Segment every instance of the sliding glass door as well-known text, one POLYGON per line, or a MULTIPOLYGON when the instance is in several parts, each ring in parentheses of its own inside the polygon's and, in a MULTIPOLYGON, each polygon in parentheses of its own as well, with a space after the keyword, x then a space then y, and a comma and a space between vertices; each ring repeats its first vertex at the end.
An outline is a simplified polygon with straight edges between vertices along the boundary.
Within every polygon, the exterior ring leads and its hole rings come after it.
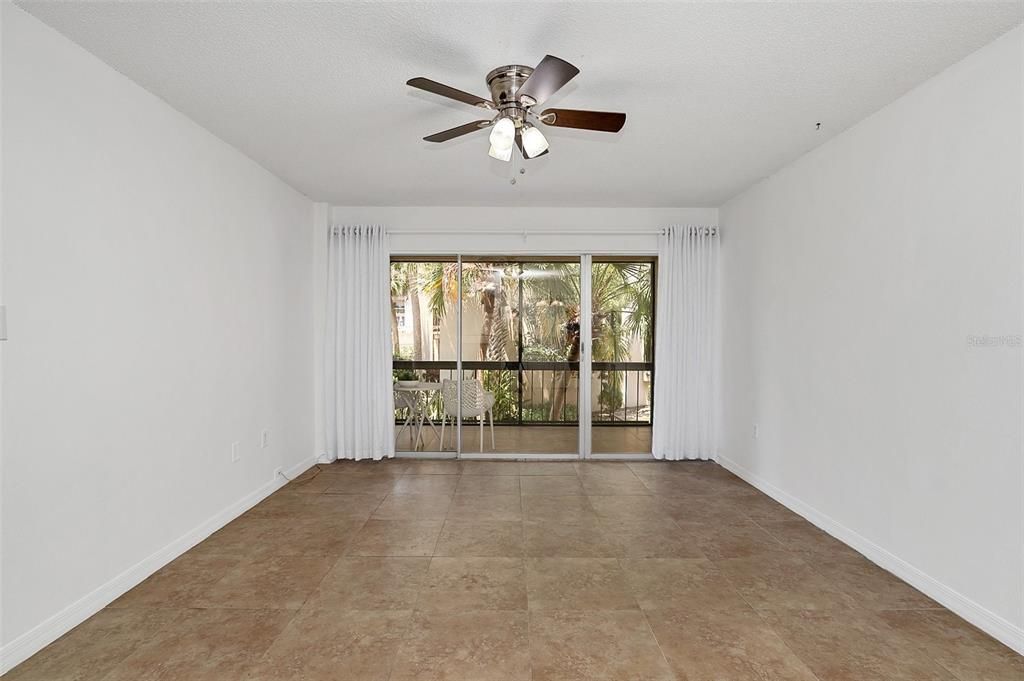
POLYGON ((591 451, 595 454, 645 454, 651 452, 651 430, 653 411, 655 279, 655 263, 653 259, 617 258, 594 256, 591 265, 592 352, 591 363, 591 451))
POLYGON ((579 450, 578 398, 579 354, 579 290, 580 272, 579 259, 570 260, 479 257, 462 257, 462 360, 464 397, 461 452, 468 455, 486 453, 576 454, 579 450))
POLYGON ((483 456, 575 457, 581 454, 649 454, 652 416, 654 297, 654 264, 653 260, 575 257, 452 256, 425 258, 395 258, 392 265, 392 344, 395 352, 396 450, 483 456))
POLYGON ((441 390, 445 381, 457 379, 458 339, 457 335, 458 279, 458 265, 456 256, 425 258, 393 258, 391 268, 391 340, 393 352, 393 367, 395 408, 396 452, 422 451, 426 452, 455 451, 455 428, 445 434, 446 443, 442 448, 440 427, 446 414, 441 390))

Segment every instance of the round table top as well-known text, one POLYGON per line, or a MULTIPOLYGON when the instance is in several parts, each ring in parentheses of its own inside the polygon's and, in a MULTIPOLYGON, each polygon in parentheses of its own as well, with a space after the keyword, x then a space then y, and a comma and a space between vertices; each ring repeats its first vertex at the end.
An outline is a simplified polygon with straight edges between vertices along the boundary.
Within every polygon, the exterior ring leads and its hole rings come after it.
POLYGON ((441 383, 420 381, 414 385, 402 385, 398 383, 394 383, 394 389, 400 391, 435 391, 441 389, 441 383))

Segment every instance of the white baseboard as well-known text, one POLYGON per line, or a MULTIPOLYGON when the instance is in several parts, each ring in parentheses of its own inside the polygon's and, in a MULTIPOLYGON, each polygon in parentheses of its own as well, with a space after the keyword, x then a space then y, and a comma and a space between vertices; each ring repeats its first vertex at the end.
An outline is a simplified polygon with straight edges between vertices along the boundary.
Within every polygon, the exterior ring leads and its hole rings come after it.
POLYGON ((939 581, 873 542, 768 482, 727 458, 718 457, 717 462, 731 472, 806 519, 814 525, 858 551, 874 563, 898 577, 972 624, 1017 652, 1024 655, 1024 630, 939 581))
POLYGON ((471 452, 464 452, 459 460, 468 461, 547 461, 551 462, 566 461, 580 461, 579 455, 574 454, 550 454, 528 453, 482 452, 471 452))
MULTIPOLYGON (((167 564, 248 510, 284 485, 286 480, 275 474, 275 478, 229 506, 174 541, 152 554, 33 628, 0 648, 0 674, 6 673, 96 613, 167 564)), ((311 457, 283 472, 292 479, 314 465, 316 457, 311 457)))
POLYGON ((657 461, 651 453, 592 453, 590 457, 584 461, 657 461))
POLYGON ((400 452, 396 452, 394 458, 399 459, 435 459, 444 460, 455 459, 457 458, 457 454, 453 452, 414 452, 402 451, 400 452))

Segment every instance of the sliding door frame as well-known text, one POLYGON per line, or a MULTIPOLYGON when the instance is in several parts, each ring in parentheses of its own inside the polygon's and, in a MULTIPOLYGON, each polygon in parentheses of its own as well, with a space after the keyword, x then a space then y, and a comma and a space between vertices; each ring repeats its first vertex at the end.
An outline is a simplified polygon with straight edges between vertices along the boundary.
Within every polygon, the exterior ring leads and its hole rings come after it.
MULTIPOLYGON (((541 461, 628 460, 654 460, 651 452, 593 453, 593 421, 590 406, 592 399, 592 339, 593 317, 592 289, 593 265, 595 257, 601 262, 643 260, 652 262, 653 292, 652 305, 656 306, 657 286, 657 253, 649 251, 620 251, 612 253, 598 252, 514 252, 504 251, 500 254, 455 253, 454 260, 457 264, 456 339, 456 369, 458 394, 461 400, 463 376, 463 263, 485 259, 544 262, 563 260, 580 263, 580 350, 577 405, 578 451, 573 453, 491 452, 468 452, 463 449, 461 407, 457 409, 455 451, 421 452, 417 451, 395 452, 399 458, 453 458, 461 460, 537 460, 541 461)), ((451 249, 442 252, 406 252, 390 254, 392 262, 436 259, 440 256, 452 257, 451 249)), ((657 321, 655 313, 652 325, 652 353, 651 362, 655 364, 653 333, 657 321)), ((651 418, 653 427, 654 410, 652 406, 651 418)))
MULTIPOLYGON (((658 253, 595 253, 589 256, 591 274, 594 262, 603 263, 623 262, 627 263, 646 262, 651 264, 652 309, 650 365, 651 377, 649 402, 651 411, 651 429, 655 415, 655 409, 653 397, 654 384, 657 379, 656 362, 656 336, 657 314, 658 276, 658 253)), ((593 423, 588 429, 588 460, 654 460, 652 452, 641 453, 637 452, 611 452, 593 453, 592 448, 593 423)), ((588 298, 588 314, 592 319, 593 301, 588 298)), ((588 376, 592 376, 593 369, 592 362, 588 361, 588 376)), ((612 364, 630 364, 630 362, 612 364)))
MULTIPOLYGON (((580 386, 577 395, 577 422, 575 426, 578 432, 576 452, 556 452, 548 453, 526 452, 489 452, 469 451, 460 446, 457 454, 459 459, 474 460, 501 460, 516 459, 533 460, 576 461, 583 458, 582 441, 583 426, 579 406, 582 402, 582 384, 584 351, 583 336, 583 322, 581 318, 581 350, 579 362, 563 361, 554 361, 550 364, 565 366, 565 371, 571 371, 573 364, 577 364, 577 382, 580 386)), ((585 283, 583 272, 583 260, 586 256, 577 253, 563 254, 533 252, 525 253, 511 253, 507 252, 491 253, 472 251, 458 255, 460 278, 463 271, 463 263, 513 263, 520 264, 533 262, 538 263, 564 262, 579 266, 581 301, 582 303, 585 283)), ((461 381, 463 372, 462 351, 462 339, 463 333, 460 316, 458 333, 459 343, 459 376, 461 381)), ((521 338, 519 338, 519 356, 514 364, 522 371, 522 355, 521 338)), ((518 311, 522 315, 522 285, 520 281, 518 311)), ((459 292, 459 311, 463 310, 462 299, 463 289, 460 283, 459 292)), ((536 425, 549 425, 557 427, 555 423, 540 423, 536 425)), ((470 370, 477 362, 469 360, 470 370)), ((523 387, 519 376, 519 391, 523 387)), ((460 382, 459 396, 462 395, 460 382)), ((584 308, 581 303, 581 315, 584 308)))
POLYGON ((583 253, 580 257, 580 340, 581 345, 578 387, 577 419, 579 428, 579 437, 578 456, 582 461, 591 457, 591 428, 592 416, 590 407, 591 403, 592 379, 591 362, 592 348, 592 255, 583 253))

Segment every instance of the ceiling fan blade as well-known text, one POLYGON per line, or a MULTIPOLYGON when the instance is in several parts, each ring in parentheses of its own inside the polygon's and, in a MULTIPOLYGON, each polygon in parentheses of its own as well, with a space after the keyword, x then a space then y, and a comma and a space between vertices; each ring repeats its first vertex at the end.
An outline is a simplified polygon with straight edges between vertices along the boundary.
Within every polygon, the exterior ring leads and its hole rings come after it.
POLYGON ((541 153, 531 157, 526 154, 522 140, 521 129, 516 129, 515 142, 518 149, 524 159, 529 160, 532 158, 538 158, 549 153, 550 149, 546 149, 541 153))
POLYGON ((626 114, 620 113, 565 109, 547 109, 539 116, 540 120, 548 125, 559 127, 564 127, 607 132, 619 132, 625 123, 626 114))
POLYGON ((426 78, 420 77, 407 80, 407 85, 435 94, 476 106, 484 108, 493 109, 494 105, 491 101, 426 78))
POLYGON ((478 120, 422 138, 426 141, 431 142, 444 142, 469 133, 489 127, 493 122, 489 120, 478 120))
POLYGON ((542 103, 579 73, 579 69, 567 62, 551 55, 546 55, 515 94, 522 104, 524 96, 530 99, 525 103, 530 105, 542 103))

